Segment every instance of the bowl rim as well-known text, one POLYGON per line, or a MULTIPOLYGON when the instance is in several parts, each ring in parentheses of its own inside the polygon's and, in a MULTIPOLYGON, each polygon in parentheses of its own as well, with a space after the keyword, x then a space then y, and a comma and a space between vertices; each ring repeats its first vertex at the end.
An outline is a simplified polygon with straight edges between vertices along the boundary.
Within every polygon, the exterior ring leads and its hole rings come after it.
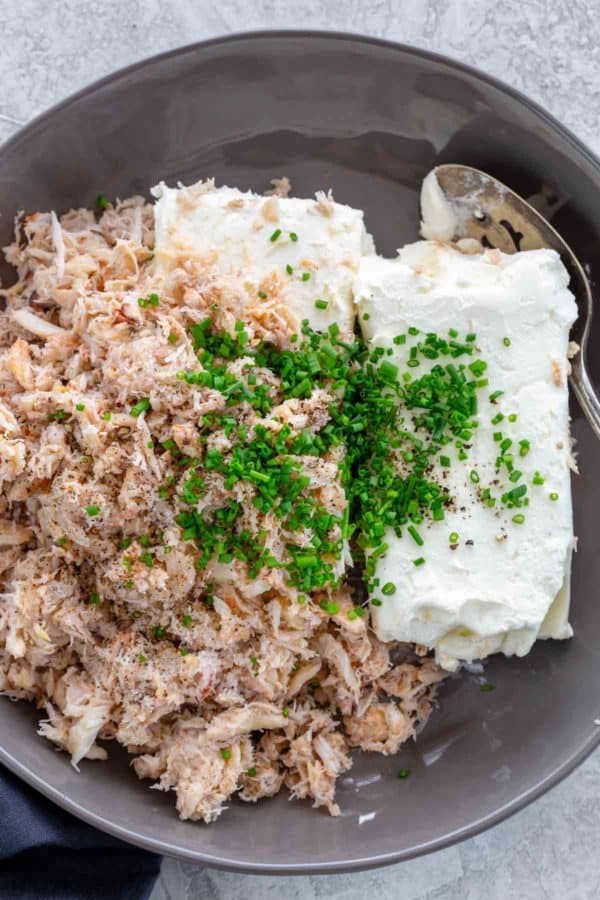
MULTIPOLYGON (((397 863, 443 849, 472 837, 496 825, 527 806, 563 780, 600 745, 600 726, 580 747, 552 771, 514 799, 488 814, 441 837, 433 838, 406 849, 371 855, 347 861, 341 860, 318 863, 275 864, 242 862, 197 850, 191 850, 165 840, 149 837, 137 830, 117 824, 73 800, 22 763, 0 744, 0 763, 47 798, 68 812, 104 832, 148 851, 194 863, 240 873, 271 875, 329 874, 361 871, 397 863)), ((58 112, 116 80, 152 64, 188 53, 201 52, 208 48, 235 43, 287 38, 310 39, 326 39, 342 42, 368 44, 444 65, 475 78, 516 100, 564 138, 595 169, 600 181, 600 159, 568 128, 538 103, 519 90, 497 78, 445 54, 396 41, 356 32, 322 29, 279 28, 238 31, 183 45, 145 58, 116 70, 94 81, 38 114, 0 145, 0 165, 4 153, 18 147, 20 141, 34 135, 37 129, 58 112)))

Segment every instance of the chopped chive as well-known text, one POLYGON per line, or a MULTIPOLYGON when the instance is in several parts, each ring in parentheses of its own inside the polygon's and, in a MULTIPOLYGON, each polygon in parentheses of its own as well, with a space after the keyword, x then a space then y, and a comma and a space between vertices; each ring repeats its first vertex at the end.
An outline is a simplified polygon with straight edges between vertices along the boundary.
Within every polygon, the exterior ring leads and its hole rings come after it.
POLYGON ((90 603, 94 605, 100 605, 101 601, 101 599, 98 593, 94 592, 92 592, 89 596, 89 603, 90 603))
POLYGON ((304 282, 308 281, 310 278, 310 273, 305 271, 306 272, 303 272, 301 276, 301 280, 304 282))
POLYGON ((101 418, 105 421, 110 421, 112 417, 112 415, 110 411, 106 411, 102 413, 101 418))
POLYGON ((534 475, 532 480, 534 485, 541 485, 545 483, 545 480, 543 476, 537 471, 534 474, 534 475))
POLYGON ((278 229, 274 230, 269 239, 271 242, 275 242, 279 238, 282 233, 282 231, 279 227, 278 229))
POLYGON ((520 513, 515 515, 512 518, 513 523, 518 524, 523 524, 525 520, 525 516, 520 513))
POLYGON ((103 211, 107 209, 109 205, 109 202, 105 195, 99 193, 96 198, 96 205, 103 211))
POLYGON ((456 532, 451 532, 449 536, 449 542, 452 544, 456 544, 459 540, 459 534, 456 532))
POLYGON ((559 497, 559 494, 555 492, 551 492, 549 495, 550 500, 555 501, 557 501, 559 497))
POLYGON ((147 397, 143 397, 135 404, 131 407, 130 411, 130 415, 135 418, 139 417, 142 413, 148 411, 151 406, 150 399, 147 397))
POLYGON ((495 403, 498 398, 504 394, 504 391, 500 390, 498 390, 489 395, 489 399, 491 403, 495 403))
POLYGON ((477 484, 480 482, 480 477, 476 470, 471 470, 470 475, 470 479, 472 483, 477 484))
POLYGON ((410 776, 410 770, 407 768, 402 768, 398 771, 397 775, 398 779, 404 780, 410 776))
POLYGON ((362 317, 363 321, 368 321, 370 318, 370 314, 368 313, 364 313, 362 317))
POLYGON ((397 589, 396 585, 391 582, 386 582, 381 589, 382 593, 387 596, 395 594, 397 589))
POLYGON ((137 657, 138 661, 143 664, 145 664, 149 661, 146 655, 142 653, 139 653, 137 657))
POLYGON ((288 275, 292 275, 293 273, 293 267, 289 264, 287 264, 286 267, 286 271, 288 275))
POLYGON ((246 773, 248 777, 252 778, 256 777, 257 773, 257 769, 255 767, 251 767, 247 769, 246 773))
POLYGON ((323 300, 321 299, 317 299, 314 304, 316 309, 322 310, 326 310, 328 307, 328 301, 323 300))
POLYGON ((294 232, 290 232, 289 235, 290 240, 294 242, 296 242, 298 239, 298 235, 294 232))
POLYGON ((413 565, 417 567, 419 567, 425 564, 425 560, 422 556, 418 558, 413 560, 413 565))
POLYGON ((514 423, 516 420, 517 422, 517 414, 513 413, 508 415, 508 421, 514 423))
POLYGON ((421 546, 424 544, 424 540, 415 527, 411 523, 407 529, 409 533, 413 538, 413 539, 417 545, 421 546))
POLYGON ((181 620, 184 627, 190 627, 193 623, 193 617, 190 615, 184 615, 181 620))
POLYGON ((172 331, 171 331, 168 336, 167 340, 168 340, 169 344, 173 345, 177 343, 178 337, 176 333, 172 331))
POLYGON ((258 297, 263 300, 267 298, 267 295, 265 291, 259 290, 258 293, 258 297))
POLYGON ((85 404, 81 403, 77 403, 75 409, 80 412, 84 410, 85 408, 85 404))
POLYGON ((511 342, 510 338, 506 337, 503 338, 503 343, 506 347, 510 346, 511 342))
POLYGON ((227 748, 223 748, 220 750, 220 754, 223 760, 227 761, 231 759, 232 754, 231 749, 227 748))
POLYGON ((288 718, 290 714, 290 711, 288 707, 286 706, 284 706, 282 710, 282 715, 284 718, 288 718))
POLYGON ((440 459, 440 464, 445 467, 450 467, 451 465, 451 461, 449 457, 445 455, 441 455, 439 459, 440 459))
POLYGON ((452 328, 448 330, 448 332, 449 336, 454 339, 458 338, 459 333, 457 329, 452 328))
POLYGON ((374 606, 379 607, 382 605, 382 600, 377 598, 375 598, 371 600, 371 604, 374 606))
POLYGON ((96 505, 90 505, 85 507, 85 513, 90 517, 94 517, 100 514, 100 508, 96 505))

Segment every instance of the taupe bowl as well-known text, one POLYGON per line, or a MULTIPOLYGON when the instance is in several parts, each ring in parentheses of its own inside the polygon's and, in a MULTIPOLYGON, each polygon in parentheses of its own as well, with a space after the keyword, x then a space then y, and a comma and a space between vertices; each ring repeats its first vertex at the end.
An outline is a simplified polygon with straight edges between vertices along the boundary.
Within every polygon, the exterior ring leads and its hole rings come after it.
MULTIPOLYGON (((273 176, 288 175, 298 196, 331 186, 337 199, 363 209, 380 252, 391 255, 399 245, 417 238, 419 185, 425 173, 441 162, 462 162, 487 171, 527 197, 545 190, 561 198, 552 221, 590 272, 592 286, 600 275, 600 165, 590 152, 556 122, 527 99, 479 72, 423 51, 357 36, 298 32, 239 35, 184 48, 128 68, 88 88, 41 117, 0 148, 0 241, 8 243, 15 212, 92 205, 98 192, 111 196, 142 192, 162 178, 171 183, 213 176, 220 182, 264 192, 273 176)), ((572 419, 582 475, 574 479, 576 531, 580 539, 573 572, 573 641, 540 643, 526 659, 492 659, 485 672, 496 691, 482 694, 475 674, 454 679, 443 689, 440 707, 417 742, 393 759, 364 753, 338 787, 342 815, 336 819, 282 796, 253 806, 235 801, 215 825, 179 822, 171 796, 150 790, 129 768, 127 754, 111 745, 109 763, 83 762, 80 774, 35 731, 36 714, 27 704, 0 700, 0 761, 63 807, 100 828, 149 849, 203 863, 256 872, 326 872, 364 868, 406 859, 473 835, 533 800, 573 769, 600 741, 600 728, 593 725, 600 712, 599 502, 598 444, 576 406, 572 419), (411 768, 410 778, 396 778, 399 767, 411 768)), ((600 376, 599 323, 590 338, 591 377, 600 376)))

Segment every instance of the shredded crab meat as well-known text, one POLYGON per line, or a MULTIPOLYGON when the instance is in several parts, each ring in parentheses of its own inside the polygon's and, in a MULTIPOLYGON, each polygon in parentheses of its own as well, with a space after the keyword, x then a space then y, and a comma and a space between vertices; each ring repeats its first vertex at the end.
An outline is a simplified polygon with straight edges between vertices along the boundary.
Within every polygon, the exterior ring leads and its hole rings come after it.
MULTIPOLYGON (((231 501, 240 505, 240 527, 265 530, 269 552, 280 558, 290 538, 272 512, 259 512, 247 481, 228 486, 218 471, 202 469, 206 454, 231 452, 231 434, 219 427, 202 440, 198 423, 205 417, 228 415, 225 395, 209 387, 190 388, 177 374, 199 366, 189 328, 210 315, 216 328, 235 334, 235 322, 243 321, 253 347, 262 342, 289 349, 293 323, 277 301, 258 302, 234 281, 216 277, 209 260, 176 260, 166 276, 154 267, 153 209, 137 196, 96 213, 84 209, 19 217, 6 257, 18 272, 16 284, 4 289, 0 350, 0 691, 12 698, 33 701, 45 714, 38 731, 79 764, 84 759, 104 759, 114 739, 130 751, 137 775, 174 794, 181 818, 214 821, 234 794, 249 802, 274 795, 283 787, 336 815, 335 780, 351 766, 352 747, 392 754, 428 719, 443 672, 428 658, 405 646, 406 661, 394 666, 392 648, 378 642, 370 630, 367 610, 352 619, 353 601, 347 588, 327 589, 307 598, 276 568, 264 567, 251 578, 243 558, 196 565, 197 551, 174 520, 179 496, 190 488, 190 471, 204 480, 195 509, 205 515, 231 501), (139 298, 161 297, 158 306, 139 298)), ((332 396, 320 387, 307 399, 284 399, 272 371, 256 369, 274 404, 266 414, 243 405, 234 411, 247 430, 259 423, 269 433, 315 434, 327 424, 332 396)), ((346 500, 339 476, 343 450, 333 447, 324 457, 298 456, 308 487, 328 514, 342 516, 346 500)), ((274 195, 265 202, 265 216, 273 215, 290 186, 286 178, 273 181, 274 195)), ((248 358, 231 363, 232 377, 248 379, 248 358)), ((315 206, 327 216, 332 198, 320 193, 315 206)), ((347 547, 334 565, 336 577, 345 574, 347 547)), ((295 536, 309 545, 309 532, 295 536)))

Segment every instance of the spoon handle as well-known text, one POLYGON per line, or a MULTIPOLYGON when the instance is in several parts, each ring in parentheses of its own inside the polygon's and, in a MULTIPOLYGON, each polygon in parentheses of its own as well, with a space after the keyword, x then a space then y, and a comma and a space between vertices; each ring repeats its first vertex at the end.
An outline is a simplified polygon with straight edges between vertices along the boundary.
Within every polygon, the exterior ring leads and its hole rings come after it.
POLYGON ((596 436, 600 439, 600 403, 590 379, 586 368, 583 356, 580 353, 577 358, 572 364, 572 371, 570 379, 571 386, 576 396, 581 408, 596 436))

